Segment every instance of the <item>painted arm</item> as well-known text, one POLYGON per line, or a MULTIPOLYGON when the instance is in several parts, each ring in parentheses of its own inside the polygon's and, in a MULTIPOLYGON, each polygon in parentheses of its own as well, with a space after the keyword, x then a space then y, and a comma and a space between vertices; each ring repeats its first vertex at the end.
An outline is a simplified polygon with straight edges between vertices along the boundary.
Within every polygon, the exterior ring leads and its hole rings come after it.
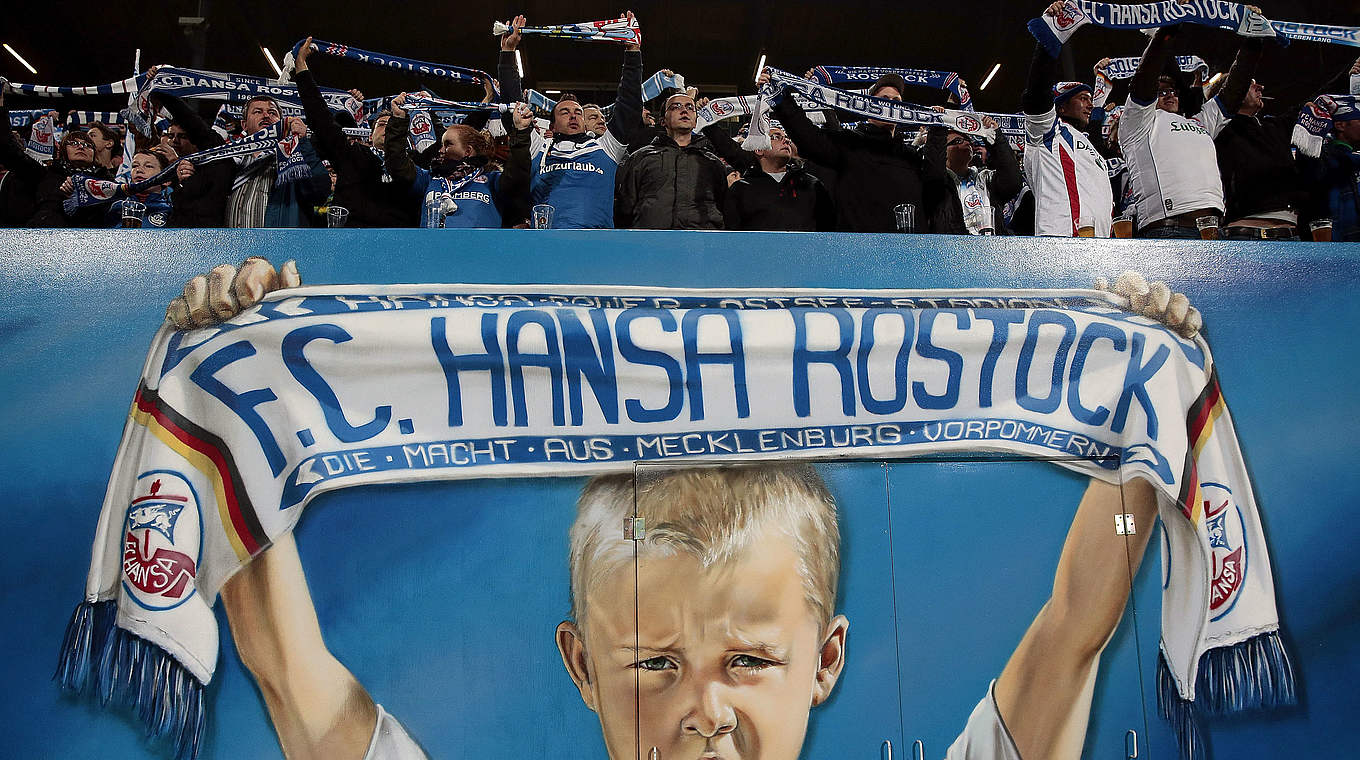
POLYGON ((375 703, 355 678, 326 648, 293 537, 288 533, 242 568, 222 589, 222 597, 239 656, 258 684, 285 756, 291 760, 360 760, 366 754, 378 718, 375 703))
POLYGON ((996 683, 995 694, 1001 715, 1023 758, 1080 758, 1099 656, 1118 624, 1157 514, 1157 496, 1151 484, 1135 479, 1122 487, 1092 479, 1081 501, 1062 550, 1051 595, 1027 631, 996 683), (1132 512, 1138 532, 1130 537, 1115 534, 1113 515, 1132 512))

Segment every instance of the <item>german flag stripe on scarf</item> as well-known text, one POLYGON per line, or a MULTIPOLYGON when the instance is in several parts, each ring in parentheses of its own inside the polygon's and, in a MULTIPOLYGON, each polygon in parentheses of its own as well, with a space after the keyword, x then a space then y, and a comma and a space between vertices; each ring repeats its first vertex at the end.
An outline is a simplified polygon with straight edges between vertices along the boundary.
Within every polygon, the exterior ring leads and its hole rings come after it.
POLYGON ((212 481, 221 521, 228 539, 239 559, 243 562, 260 552, 268 542, 228 448, 220 438, 195 424, 162 402, 156 391, 141 385, 134 400, 131 417, 212 481))
POLYGON ((1179 500, 1182 511, 1193 524, 1198 525, 1203 516, 1203 508, 1196 461, 1213 433, 1216 420, 1226 409, 1215 366, 1211 368, 1208 382, 1199 396, 1189 409, 1187 415, 1187 431, 1189 444, 1179 500))

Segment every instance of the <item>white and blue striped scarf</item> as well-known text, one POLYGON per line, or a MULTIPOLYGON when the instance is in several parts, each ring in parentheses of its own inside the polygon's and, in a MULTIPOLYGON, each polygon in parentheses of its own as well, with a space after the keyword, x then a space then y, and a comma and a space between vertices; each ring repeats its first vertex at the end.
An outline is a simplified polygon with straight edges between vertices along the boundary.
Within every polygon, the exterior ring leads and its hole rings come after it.
POLYGON ((962 111, 948 110, 942 112, 900 101, 879 98, 821 85, 790 73, 769 67, 770 84, 762 87, 760 101, 753 116, 750 132, 742 147, 749 151, 770 149, 768 130, 768 107, 783 89, 787 88, 822 108, 831 108, 878 120, 900 124, 921 126, 942 125, 964 134, 981 136, 990 141, 995 138, 996 129, 984 127, 976 116, 962 111))
POLYGON ((908 85, 918 85, 947 90, 954 95, 960 110, 972 112, 974 110, 968 88, 956 72, 907 68, 821 65, 813 68, 813 74, 819 83, 833 85, 855 83, 871 85, 884 75, 894 74, 902 77, 908 85))
POLYGON ((1263 15, 1242 4, 1203 0, 1193 0, 1183 3, 1178 0, 1164 0, 1154 3, 1135 5, 1122 5, 1084 0, 1068 0, 1056 16, 1043 15, 1028 22, 1027 28, 1055 59, 1063 45, 1079 27, 1091 24, 1106 28, 1139 30, 1188 23, 1225 29, 1247 37, 1277 38, 1286 41, 1263 15))

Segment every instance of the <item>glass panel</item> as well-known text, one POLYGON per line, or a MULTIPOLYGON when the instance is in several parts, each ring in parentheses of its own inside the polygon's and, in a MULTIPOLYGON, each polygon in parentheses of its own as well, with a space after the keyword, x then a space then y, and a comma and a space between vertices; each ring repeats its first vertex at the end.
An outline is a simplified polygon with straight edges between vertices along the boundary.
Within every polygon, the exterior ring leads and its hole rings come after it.
POLYGON ((890 463, 887 473, 902 686, 904 741, 923 741, 926 757, 941 757, 964 730, 996 726, 987 699, 990 685, 1012 663, 998 698, 1007 727, 1022 745, 1032 745, 1029 756, 1123 758, 1124 733, 1132 727, 1145 736, 1140 679, 1139 651, 1131 613, 1124 605, 1130 589, 1130 538, 1116 534, 1114 516, 1130 510, 1120 487, 1097 483, 1056 463, 995 458, 890 463), (1089 656, 1111 632, 1113 636, 1101 657, 1093 698, 1082 694, 1089 656), (1037 730, 1045 739, 1027 738, 1037 730))
POLYGON ((807 465, 762 464, 682 468, 640 464, 636 470, 636 516, 645 522, 645 536, 636 553, 637 665, 634 669, 638 757, 693 758, 710 751, 725 758, 876 757, 886 740, 902 751, 885 472, 880 462, 807 465))

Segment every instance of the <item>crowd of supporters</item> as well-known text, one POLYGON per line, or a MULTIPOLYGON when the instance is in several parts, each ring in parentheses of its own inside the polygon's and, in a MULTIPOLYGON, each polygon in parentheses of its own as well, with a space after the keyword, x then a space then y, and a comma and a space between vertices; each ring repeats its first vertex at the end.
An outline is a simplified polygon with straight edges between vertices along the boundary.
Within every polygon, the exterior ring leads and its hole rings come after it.
MULTIPOLYGON (((302 112, 291 116, 271 97, 256 97, 209 123, 192 102, 152 92, 151 105, 168 119, 125 146, 124 125, 97 123, 64 129, 48 157, 31 149, 51 120, 14 128, 0 86, 0 225, 56 227, 515 227, 898 232, 962 234, 1360 241, 1360 114, 1353 102, 1323 98, 1268 116, 1263 85, 1254 78, 1266 42, 1244 36, 1230 71, 1213 83, 1176 65, 1178 27, 1153 32, 1121 105, 1109 101, 1108 59, 1095 64, 1092 82, 1058 82, 1058 60, 1042 45, 1036 45, 1022 101, 1023 134, 1004 134, 989 116, 979 120, 995 137, 938 125, 920 127, 809 108, 785 91, 769 115, 768 147, 750 151, 724 122, 700 123, 707 100, 696 88, 670 88, 644 102, 641 46, 625 45, 616 100, 604 108, 564 93, 549 109, 528 105, 515 60, 526 19, 517 17, 501 40, 495 82, 486 81, 484 103, 507 103, 502 112, 480 111, 445 127, 407 104, 422 93, 391 97, 356 122, 324 101, 321 80, 331 78, 309 41, 297 50, 294 74, 302 112), (277 123, 289 149, 198 163, 179 158, 249 137, 277 123), (1301 108, 1331 124, 1319 150, 1299 150, 1296 124, 1301 108), (74 203, 75 183, 103 179, 112 190, 74 203), (155 187, 144 184, 168 167, 175 167, 155 187)), ((910 88, 900 75, 888 73, 863 92, 875 98, 902 101, 910 88)), ((1351 95, 1360 94, 1360 59, 1350 70, 1351 95)))

